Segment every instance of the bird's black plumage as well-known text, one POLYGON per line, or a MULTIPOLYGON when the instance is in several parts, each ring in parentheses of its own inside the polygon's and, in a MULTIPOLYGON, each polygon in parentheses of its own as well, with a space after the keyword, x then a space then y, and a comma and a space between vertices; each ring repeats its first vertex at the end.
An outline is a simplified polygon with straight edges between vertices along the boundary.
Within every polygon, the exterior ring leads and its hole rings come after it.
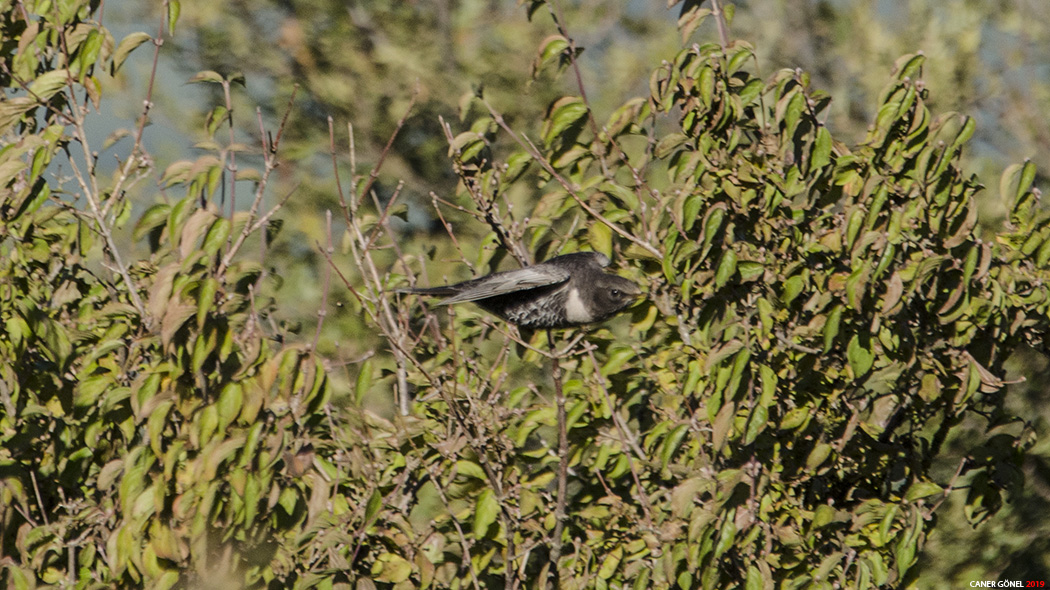
POLYGON ((452 285, 429 288, 404 289, 399 292, 447 297, 439 303, 443 305, 465 302, 473 302, 509 322, 528 329, 549 329, 564 328, 603 321, 623 310, 642 294, 641 290, 633 281, 602 271, 611 262, 605 255, 593 252, 579 252, 556 257, 539 264, 510 271, 496 273, 452 285))

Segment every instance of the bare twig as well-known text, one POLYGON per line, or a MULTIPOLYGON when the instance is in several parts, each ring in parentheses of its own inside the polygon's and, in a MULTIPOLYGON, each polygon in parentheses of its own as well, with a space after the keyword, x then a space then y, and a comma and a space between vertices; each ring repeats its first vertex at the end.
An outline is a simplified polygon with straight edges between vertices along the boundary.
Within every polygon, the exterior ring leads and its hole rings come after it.
POLYGON ((943 503, 948 497, 953 490, 957 489, 955 486, 956 482, 963 472, 969 461, 969 457, 967 456, 962 458, 958 466, 956 471, 945 488, 940 498, 925 512, 924 517, 928 521, 934 513, 943 503))
MULTIPOLYGON (((390 345, 399 368, 397 372, 398 388, 397 397, 398 407, 401 415, 406 416, 410 413, 410 403, 406 373, 404 366, 409 356, 405 351, 404 343, 406 338, 388 299, 383 296, 383 281, 371 255, 370 242, 365 237, 356 218, 356 213, 361 198, 354 199, 352 203, 348 202, 342 188, 338 172, 338 162, 336 157, 333 121, 329 117, 330 148, 334 173, 336 178, 339 199, 348 230, 351 234, 350 246, 355 262, 367 282, 369 296, 360 300, 371 302, 378 310, 378 314, 373 316, 390 345)), ((396 129, 375 167, 370 174, 370 179, 365 186, 365 194, 370 190, 371 184, 378 175, 378 170, 397 133, 396 129)), ((397 129, 401 128, 411 111, 412 104, 397 125, 397 129)), ((351 164, 356 166, 353 144, 352 127, 351 130, 351 164)), ((340 274, 349 288, 350 283, 340 274)))
MULTIPOLYGON (((585 349, 592 363, 601 391, 614 423, 620 433, 621 443, 627 446, 640 460, 645 461, 646 455, 639 445, 635 436, 622 421, 613 403, 602 375, 600 367, 594 354, 594 347, 590 345, 585 345, 585 349)), ((630 453, 624 453, 637 490, 639 500, 649 528, 653 527, 651 503, 643 487, 632 457, 630 453)))
MULTIPOLYGON (((500 243, 519 263, 523 267, 531 265, 531 258, 517 239, 512 238, 501 220, 495 207, 494 200, 486 199, 477 184, 476 180, 463 175, 460 162, 454 162, 463 184, 475 205, 481 214, 481 218, 485 220, 496 235, 500 243)), ((454 138, 450 125, 440 116, 439 121, 450 146, 454 145, 454 138)), ((457 148, 456 153, 457 158, 461 155, 457 148)))
MULTIPOLYGON (((381 214, 376 226, 371 233, 363 250, 370 250, 374 244, 379 235, 381 230, 385 230, 389 233, 390 229, 388 221, 390 211, 398 199, 404 186, 404 181, 402 180, 397 185, 386 205, 381 208, 381 214)), ((380 210, 378 199, 373 190, 372 195, 375 200, 376 210, 380 210)))
POLYGON ((456 238, 451 224, 445 218, 438 205, 438 200, 435 194, 431 193, 433 207, 443 227, 450 238, 454 247, 459 253, 462 260, 472 272, 476 272, 474 266, 467 257, 463 249, 456 238))
MULTIPOLYGON (((122 194, 125 183, 129 177, 142 150, 142 141, 145 127, 148 121, 148 116, 152 106, 152 98, 159 61, 159 55, 160 49, 164 42, 163 38, 164 28, 164 18, 162 17, 159 25, 157 37, 152 40, 154 47, 153 60, 147 90, 147 94, 143 104, 143 108, 138 121, 133 145, 128 157, 120 171, 112 189, 111 198, 105 205, 103 211, 104 216, 108 214, 109 210, 122 194)), ((164 14, 168 14, 165 9, 164 14)))
POLYGON ((30 469, 29 472, 38 506, 45 525, 49 525, 48 511, 44 505, 37 481, 34 469, 30 469))
POLYGON ((261 110, 257 109, 257 116, 261 138, 264 166, 262 177, 257 184, 252 204, 249 209, 247 218, 242 230, 223 258, 217 270, 217 275, 222 275, 232 262, 237 253, 245 241, 252 233, 260 228, 285 202, 286 198, 257 222, 256 217, 261 206, 269 179, 274 170, 280 165, 276 156, 282 134, 297 93, 298 84, 293 89, 275 139, 268 146, 267 135, 261 117, 261 110))
POLYGON ((787 337, 780 333, 775 333, 776 337, 781 343, 789 348, 809 354, 822 354, 822 350, 795 343, 787 339, 787 337))
POLYGON ((724 51, 729 45, 727 25, 725 19, 725 15, 721 5, 721 0, 712 0, 712 14, 716 21, 721 46, 724 51))
MULTIPOLYGON (((398 121, 386 144, 382 150, 364 185, 360 187, 353 204, 352 212, 355 212, 360 205, 361 201, 369 194, 390 151, 394 142, 407 119, 410 115, 414 107, 420 91, 418 84, 417 84, 410 99, 409 104, 404 114, 398 121)), ((351 143, 352 141, 352 131, 351 129, 351 143)), ((354 189, 359 189, 356 185, 354 189)), ((352 157, 352 161, 356 159, 352 157)))
MULTIPOLYGON (((95 224, 95 230, 102 236, 116 273, 120 275, 127 288, 129 298, 139 314, 147 328, 152 327, 153 320, 147 313, 136 284, 132 279, 115 241, 110 227, 106 220, 107 207, 99 187, 95 167, 97 156, 92 153, 84 121, 84 113, 75 101, 75 81, 69 72, 67 80, 71 100, 67 121, 74 126, 74 136, 82 149, 86 169, 82 172, 74 159, 70 156, 69 164, 89 206, 91 216, 95 224)), ((121 186, 130 173, 138 151, 141 147, 141 136, 150 107, 150 101, 157 64, 157 54, 163 41, 161 36, 154 40, 155 54, 148 93, 136 138, 136 143, 111 194, 110 203, 119 198, 121 186)), ((63 50, 69 59, 69 51, 64 36, 59 36, 63 50)), ((160 27, 163 32, 163 16, 160 27)))
POLYGON ((607 218, 601 213, 588 204, 578 193, 577 188, 556 170, 543 156, 539 150, 527 136, 520 136, 512 130, 503 118, 488 102, 483 101, 491 115, 498 125, 542 167, 550 174, 577 203, 586 212, 625 239, 637 245, 657 258, 663 259, 661 251, 650 243, 632 234, 607 218))
MULTIPOLYGON (((223 79, 222 84, 226 109, 226 117, 228 125, 228 145, 226 149, 222 151, 223 160, 229 153, 229 163, 226 169, 230 175, 230 199, 229 220, 232 223, 236 207, 236 175, 237 171, 236 158, 236 152, 232 148, 235 142, 232 98, 231 95, 231 85, 229 79, 223 79)), ((225 187, 226 183, 222 185, 225 187)))
POLYGON ((548 341, 551 352, 552 376, 554 382, 557 418, 559 465, 557 475, 557 494, 555 516, 555 525, 552 542, 551 553, 551 562, 552 588, 561 588, 561 582, 559 565, 562 554, 564 526, 566 518, 567 488, 569 454, 568 450, 566 404, 562 384, 562 374, 553 333, 547 330, 548 341))
MULTIPOLYGON (((322 300, 317 312, 318 320, 314 338, 310 349, 316 353, 324 321, 327 314, 327 302, 330 286, 331 271, 332 265, 326 265, 324 270, 322 292, 322 300)), ((326 226, 326 240, 325 253, 326 259, 330 260, 334 249, 332 234, 332 215, 330 210, 326 210, 325 218, 326 226)))
POLYGON ((464 532, 452 509, 450 500, 444 490, 444 487, 440 480, 439 475, 434 473, 430 464, 424 462, 424 467, 426 468, 433 486, 446 510, 452 523, 458 534, 463 552, 463 558, 462 563, 467 567, 470 574, 473 586, 477 590, 481 590, 480 582, 476 573, 470 551, 471 544, 464 532))
MULTIPOLYGON (((566 40, 569 46, 567 50, 571 66, 575 77, 581 100, 587 108, 588 121, 595 139, 599 136, 600 128, 593 114, 593 110, 587 96, 586 89, 577 58, 577 47, 575 39, 569 34, 561 8, 561 4, 555 0, 548 3, 548 8, 559 32, 566 40)), ((604 176, 609 177, 608 167, 604 157, 598 159, 604 176)))

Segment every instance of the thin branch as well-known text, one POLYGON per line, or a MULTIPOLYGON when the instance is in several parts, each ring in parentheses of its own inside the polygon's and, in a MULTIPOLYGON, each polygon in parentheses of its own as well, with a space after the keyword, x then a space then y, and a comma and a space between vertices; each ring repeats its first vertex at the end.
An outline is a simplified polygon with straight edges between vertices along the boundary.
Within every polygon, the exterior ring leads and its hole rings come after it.
MULTIPOLYGON (((355 199, 352 206, 347 201, 343 192, 338 172, 338 162, 336 157, 333 121, 329 117, 330 150, 340 203, 348 229, 352 233, 351 250, 358 268, 369 283, 370 296, 367 300, 377 306, 380 315, 373 316, 390 345, 398 366, 402 368, 408 357, 404 349, 405 335, 400 328, 388 299, 383 296, 383 282, 371 254, 371 250, 364 248, 368 243, 356 218, 356 211, 361 199, 355 199)), ((405 417, 410 414, 410 403, 407 380, 407 373, 403 370, 397 370, 398 384, 397 400, 400 414, 405 417)), ((385 150, 369 177, 374 181, 385 154, 385 150)), ((399 130, 409 113, 405 113, 398 125, 399 130)), ((365 187, 370 190, 372 180, 365 187)), ((387 146, 392 145, 393 135, 387 146)), ((349 288, 350 283, 343 278, 349 288)), ((353 152, 351 147, 352 163, 353 163, 353 152)), ((353 141, 351 134, 351 146, 353 141)))
POLYGON ((282 197, 280 201, 264 214, 257 219, 251 226, 251 231, 247 232, 250 234, 264 227, 277 212, 282 209, 289 199, 298 191, 299 185, 297 181, 296 184, 282 197))
POLYGON ((460 257, 472 272, 477 272, 474 266, 467 257, 463 249, 460 245, 454 233, 451 223, 446 220, 438 205, 438 199, 431 191, 432 202, 434 209, 442 225, 452 242, 454 247, 460 255, 460 257))
POLYGON ((958 489, 955 484, 969 462, 969 457, 967 456, 962 458, 958 466, 956 471, 945 488, 941 496, 934 505, 929 508, 924 515, 924 519, 928 520, 932 517, 933 513, 939 508, 948 497, 953 490, 958 489))
POLYGON ((635 236, 607 218, 587 203, 577 192, 576 187, 555 170, 538 149, 527 136, 520 136, 513 131, 498 112, 487 102, 487 101, 483 101, 491 115, 498 125, 520 146, 556 180, 577 203, 586 212, 622 237, 642 248, 659 259, 663 258, 661 251, 648 242, 635 236))
POLYGON ((724 12, 721 5, 721 0, 712 0, 712 14, 716 21, 721 46, 724 51, 729 45, 727 24, 726 24, 724 12))
POLYGON ((564 526, 566 518, 567 488, 569 454, 568 450, 566 404, 562 383, 562 374, 553 333, 548 329, 548 343, 551 351, 552 377, 554 382, 557 418, 559 462, 557 476, 557 494, 555 516, 555 526, 553 534, 551 553, 551 564, 552 588, 561 588, 561 581, 559 564, 562 556, 564 526))
MULTIPOLYGON (((420 91, 419 85, 417 84, 410 99, 409 104, 404 114, 398 121, 387 142, 381 152, 375 165, 370 172, 367 180, 364 186, 360 190, 354 202, 353 210, 355 213, 365 196, 369 194, 388 155, 392 147, 394 142, 407 119, 410 115, 414 107, 420 91)), ((353 137, 351 133, 351 143, 353 137)))
MULTIPOLYGON (((152 318, 148 316, 136 285, 131 277, 127 267, 122 258, 110 228, 101 209, 101 205, 97 191, 97 180, 92 170, 88 175, 92 183, 90 188, 83 174, 71 156, 68 161, 89 206, 91 215, 96 225, 95 229, 103 238, 106 244, 106 248, 113 262, 113 270, 119 274, 127 287, 129 297, 148 330, 152 325, 152 318)), ((72 108, 74 115, 75 136, 82 147, 89 166, 92 159, 82 116, 76 108, 72 108)))
POLYGON ((340 268, 336 265, 331 253, 326 249, 322 249, 321 253, 325 258, 331 268, 335 271, 337 275, 358 302, 363 305, 366 302, 364 298, 352 284, 348 278, 343 274, 340 268))
MULTIPOLYGON (((370 250, 380 234, 381 230, 391 231, 388 223, 389 213, 393 206, 397 201, 405 184, 403 180, 398 183, 385 207, 382 207, 381 215, 375 227, 371 233, 364 248, 366 250, 370 250)), ((372 195, 376 200, 376 205, 378 211, 380 209, 378 201, 373 191, 372 195)))
MULTIPOLYGON (((333 265, 326 265, 324 270, 322 292, 322 299, 317 312, 318 320, 314 338, 310 349, 316 353, 324 321, 327 314, 327 303, 330 287, 331 269, 333 265)), ((325 256, 329 259, 334 251, 332 235, 332 215, 330 210, 326 210, 325 216, 326 238, 325 256)))
MULTIPOLYGON (((567 40, 569 46, 567 50, 571 66, 575 77, 581 100, 587 108, 588 121, 595 139, 600 136, 600 128, 593 114, 593 110, 588 99, 584 82, 577 58, 577 48, 575 40, 568 32, 563 15, 560 2, 553 0, 547 4, 559 33, 567 40)), ((604 176, 609 178, 609 171, 604 156, 598 159, 604 176)))
POLYGON ((425 469, 426 468, 433 486, 445 508, 451 522, 456 530, 459 537, 464 559, 462 560, 462 564, 466 565, 471 576, 472 583, 475 590, 481 590, 480 582, 477 576, 470 551, 471 544, 463 530, 451 507, 451 503, 440 482, 440 478, 431 470, 432 466, 424 462, 425 469))
POLYGON ((103 216, 108 215, 109 210, 122 194, 124 190, 124 184, 130 176, 132 170, 142 151, 142 141, 149 114, 153 104, 152 99, 158 67, 160 49, 164 42, 163 36, 164 30, 164 17, 162 17, 158 29, 157 37, 152 40, 154 47, 153 61, 151 68, 146 97, 143 102, 143 108, 137 124, 133 145, 128 157, 121 169, 111 192, 111 199, 104 205, 103 216))
MULTIPOLYGON (((465 177, 459 160, 461 153, 457 148, 455 155, 454 164, 460 177, 472 200, 481 214, 481 218, 487 223, 496 235, 500 243, 519 263, 523 267, 531 265, 531 258, 519 242, 511 237, 498 216, 493 199, 486 199, 479 189, 476 179, 465 177)), ((454 145, 454 138, 450 125, 439 115, 439 122, 450 146, 454 145)))
MULTIPOLYGON (((229 163, 225 168, 230 174, 230 199, 229 220, 232 223, 236 207, 236 175, 237 171, 236 158, 236 151, 231 149, 235 142, 233 113, 233 109, 231 93, 231 85, 229 79, 223 79, 222 83, 225 105, 227 110, 226 115, 228 130, 228 145, 226 149, 222 151, 223 159, 229 154, 229 163)), ((227 183, 223 183, 224 188, 227 183)))
MULTIPOLYGON (((585 349, 591 361, 607 406, 614 423, 620 434, 621 442, 637 455, 640 460, 645 461, 646 455, 639 446, 636 438, 622 421, 612 400, 600 371, 600 367, 594 354, 594 346, 587 345, 585 349)), ((631 453, 624 453, 638 493, 638 497, 649 528, 653 529, 652 511, 651 504, 639 477, 631 453)))
MULTIPOLYGON (((86 169, 82 173, 76 162, 68 152, 70 166, 87 202, 98 233, 102 236, 114 265, 115 272, 120 275, 127 288, 129 297, 147 328, 152 326, 152 318, 148 316, 136 285, 132 279, 113 237, 111 229, 107 223, 95 168, 97 157, 91 151, 84 123, 84 111, 77 103, 75 97, 75 82, 71 73, 67 73, 67 84, 70 96, 70 105, 69 114, 62 117, 74 127, 74 136, 82 148, 86 169)), ((70 54, 64 36, 59 36, 62 49, 68 60, 70 54)), ((136 154, 132 153, 125 167, 130 172, 130 166, 136 154)), ((154 42, 157 51, 162 40, 157 38, 154 42)), ((148 98, 144 114, 148 111, 148 98)), ((160 27, 163 31, 163 16, 160 27)), ((156 69, 156 55, 153 68, 156 69)))
POLYGON ((262 177, 257 184, 253 201, 248 213, 243 229, 225 255, 218 268, 216 274, 221 276, 231 263, 233 259, 249 235, 260 227, 284 202, 283 201, 266 215, 259 223, 255 222, 265 194, 265 190, 271 175, 279 164, 276 156, 280 139, 287 121, 298 90, 298 84, 293 89, 275 139, 267 146, 267 135, 261 117, 261 110, 257 109, 257 115, 263 151, 264 168, 262 177))
POLYGON ((39 509, 45 525, 49 525, 48 511, 45 507, 39 489, 34 469, 30 469, 29 472, 39 509))
POLYGON ((822 350, 806 346, 790 341, 781 333, 774 334, 781 343, 789 348, 809 354, 823 354, 822 350))

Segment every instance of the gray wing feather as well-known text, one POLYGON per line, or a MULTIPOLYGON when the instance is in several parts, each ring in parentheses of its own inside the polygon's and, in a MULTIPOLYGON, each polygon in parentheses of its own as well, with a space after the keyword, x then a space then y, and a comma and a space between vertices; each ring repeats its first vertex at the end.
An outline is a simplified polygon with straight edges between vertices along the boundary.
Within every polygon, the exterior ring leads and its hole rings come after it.
POLYGON ((579 252, 562 255, 546 261, 542 264, 555 266, 564 265, 575 265, 586 264, 593 265, 598 268, 607 268, 611 263, 610 259, 604 254, 597 252, 587 251, 589 252, 579 252))
POLYGON ((459 294, 443 300, 438 304, 443 305, 475 301, 501 295, 534 288, 553 285, 567 281, 570 275, 567 270, 553 266, 543 265, 537 265, 516 270, 499 273, 457 285, 462 288, 459 294))

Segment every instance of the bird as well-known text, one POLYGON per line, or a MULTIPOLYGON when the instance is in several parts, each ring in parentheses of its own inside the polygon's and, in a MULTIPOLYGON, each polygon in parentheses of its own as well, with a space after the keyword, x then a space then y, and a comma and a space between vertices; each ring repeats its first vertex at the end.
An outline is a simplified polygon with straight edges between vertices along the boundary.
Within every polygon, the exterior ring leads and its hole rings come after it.
POLYGON ((610 258, 598 252, 577 252, 554 257, 542 263, 514 270, 496 273, 455 284, 436 287, 399 289, 400 293, 447 297, 439 305, 473 302, 511 324, 530 330, 570 328, 604 321, 622 311, 643 294, 637 283, 602 270, 610 264, 610 258))

